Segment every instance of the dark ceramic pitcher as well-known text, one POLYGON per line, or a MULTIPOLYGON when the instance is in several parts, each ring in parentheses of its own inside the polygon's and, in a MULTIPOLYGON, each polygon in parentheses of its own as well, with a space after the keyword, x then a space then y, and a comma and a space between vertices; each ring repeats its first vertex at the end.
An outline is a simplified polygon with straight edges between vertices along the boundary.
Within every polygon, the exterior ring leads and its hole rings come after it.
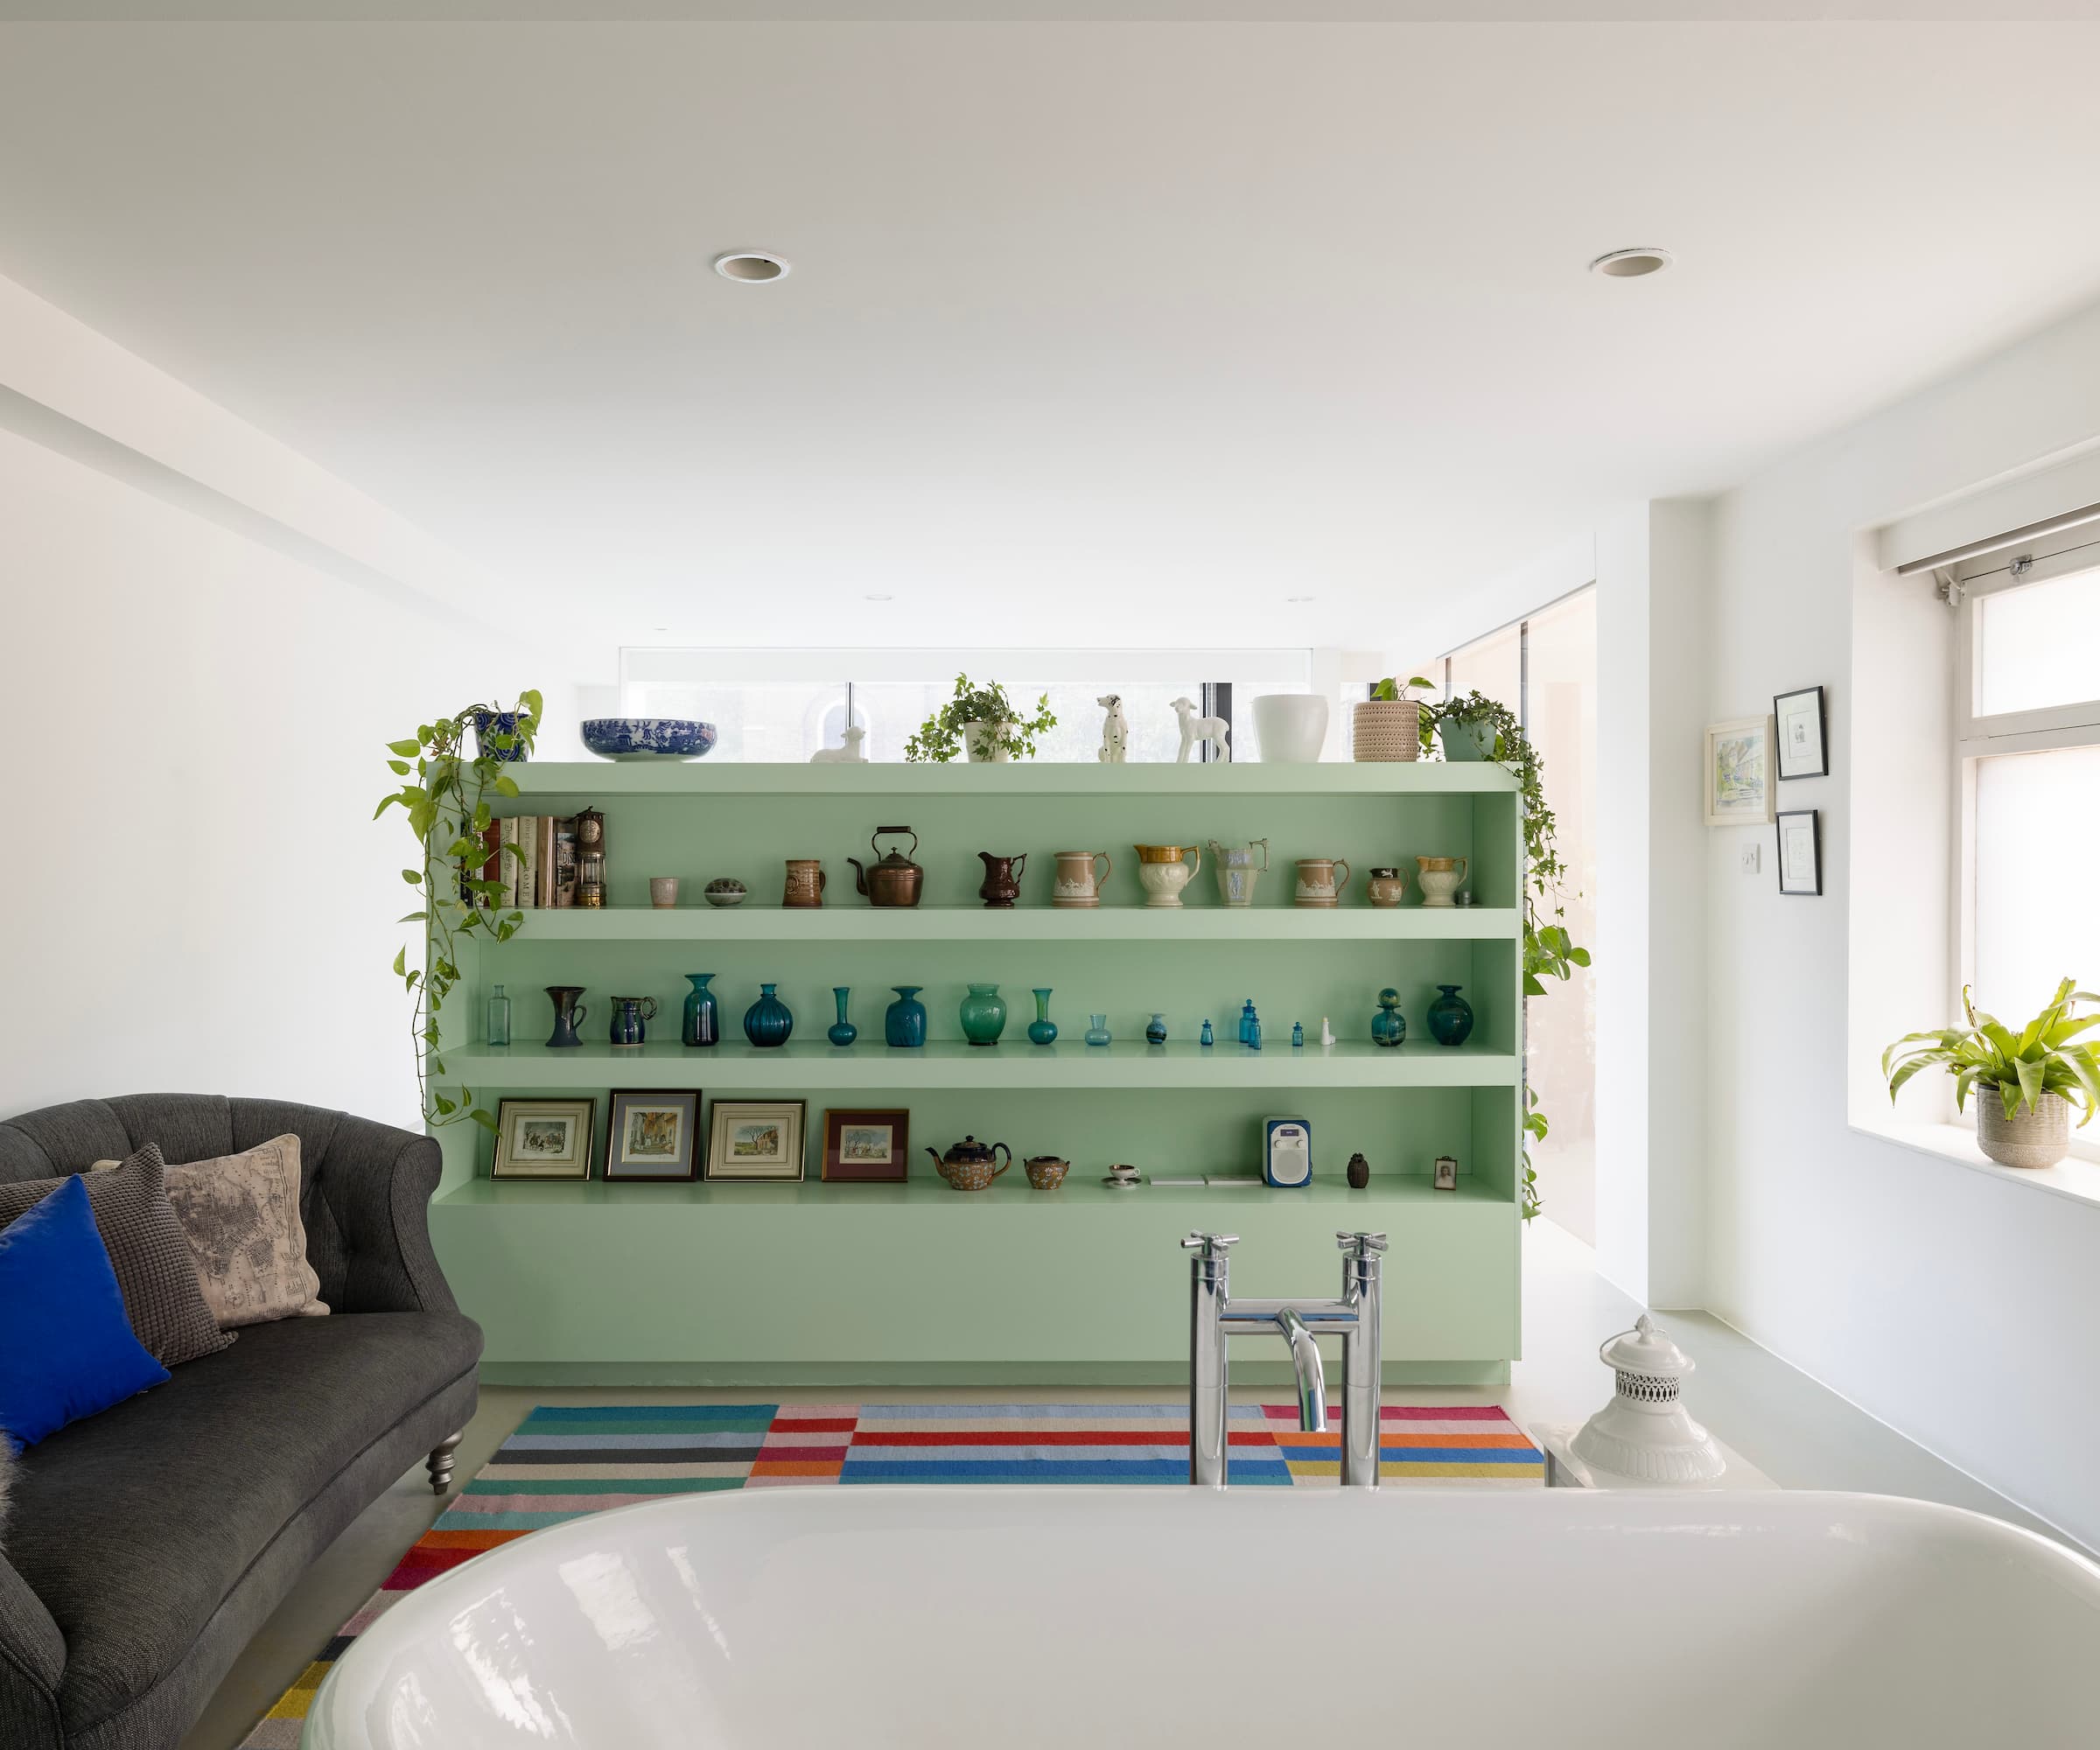
POLYGON ((587 1018, 588 1010, 576 1000, 584 994, 584 987, 552 986, 544 987, 554 1005, 555 1014, 553 1031, 547 1043, 549 1047, 574 1047, 582 1045, 576 1028, 587 1018))
POLYGON ((978 854, 985 867, 986 873, 979 890, 980 896, 987 908, 1012 908, 1019 893, 1018 878, 1025 869, 1026 852, 1015 857, 1000 856, 981 850, 978 854))

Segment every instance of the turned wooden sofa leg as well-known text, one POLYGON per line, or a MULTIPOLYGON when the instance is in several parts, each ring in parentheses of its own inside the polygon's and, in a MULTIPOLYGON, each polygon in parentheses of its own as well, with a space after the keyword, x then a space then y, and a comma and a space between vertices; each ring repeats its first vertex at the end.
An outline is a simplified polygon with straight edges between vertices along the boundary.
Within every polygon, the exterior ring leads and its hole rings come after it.
POLYGON ((451 1435, 430 1452, 425 1460, 433 1494, 441 1496, 447 1492, 451 1485, 456 1452, 465 1436, 464 1431, 451 1435))

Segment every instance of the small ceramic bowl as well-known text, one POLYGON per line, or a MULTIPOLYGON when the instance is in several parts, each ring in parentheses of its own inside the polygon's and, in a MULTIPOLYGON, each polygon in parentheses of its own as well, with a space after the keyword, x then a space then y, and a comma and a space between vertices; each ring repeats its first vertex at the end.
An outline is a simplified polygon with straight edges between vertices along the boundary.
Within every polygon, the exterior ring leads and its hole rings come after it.
POLYGON ((1046 1191, 1057 1189, 1065 1180, 1069 1169, 1069 1162, 1056 1157, 1029 1158, 1024 1164, 1029 1184, 1036 1190, 1046 1191))
POLYGON ((718 878, 708 883, 703 895, 710 906, 719 908, 731 908, 741 904, 747 896, 747 890, 742 883, 728 878, 718 878))

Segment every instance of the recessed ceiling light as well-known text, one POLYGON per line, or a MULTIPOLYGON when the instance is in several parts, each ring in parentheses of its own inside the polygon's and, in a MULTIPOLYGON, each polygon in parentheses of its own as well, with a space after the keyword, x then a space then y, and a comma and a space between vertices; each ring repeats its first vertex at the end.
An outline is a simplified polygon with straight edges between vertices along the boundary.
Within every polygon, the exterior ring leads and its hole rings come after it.
POLYGON ((652 632, 660 634, 668 632, 671 629, 668 626, 661 626, 651 628, 652 632))
POLYGON ((1311 602, 1316 599, 1316 596, 1310 594, 1300 594, 1286 597, 1286 602, 1295 604, 1299 604, 1311 602))
POLYGON ((865 600, 873 603, 886 603, 892 599, 892 595, 886 593, 870 593, 863 597, 865 600))
POLYGON ((1643 276, 1664 270, 1674 263, 1674 257, 1667 249, 1644 246, 1613 250, 1593 260, 1589 265, 1592 271, 1609 277, 1632 277, 1643 276))
POLYGON ((763 251, 738 250, 718 255, 713 263, 716 271, 725 278, 746 284, 762 284, 783 278, 790 270, 790 264, 780 257, 763 251))

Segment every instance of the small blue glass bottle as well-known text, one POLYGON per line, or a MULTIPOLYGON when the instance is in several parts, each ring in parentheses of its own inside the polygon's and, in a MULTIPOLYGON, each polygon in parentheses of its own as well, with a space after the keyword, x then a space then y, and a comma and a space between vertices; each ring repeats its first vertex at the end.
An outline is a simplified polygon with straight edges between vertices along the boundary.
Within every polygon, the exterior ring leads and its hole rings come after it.
POLYGON ((1262 1031, 1258 1015, 1254 1015, 1250 1020, 1248 1045, 1253 1049, 1258 1051, 1262 1049, 1262 1031))
POLYGON ((1258 1019, 1250 997, 1244 1001, 1238 1028, 1239 1041, 1243 1045, 1250 1045, 1255 1042, 1258 1031, 1258 1019))
POLYGON ((1294 1021, 1292 1025, 1291 1043, 1293 1048, 1303 1048, 1305 1042, 1305 1038, 1302 1022, 1294 1021))
POLYGON ((487 1004, 486 1043, 492 1046, 508 1046, 511 1042, 511 1005, 503 984, 498 984, 493 987, 487 1004))
POLYGON ((1211 1046, 1214 1045, 1214 1039, 1213 1025, 1210 1019, 1207 1018, 1201 1024, 1200 1044, 1203 1046, 1211 1046))

